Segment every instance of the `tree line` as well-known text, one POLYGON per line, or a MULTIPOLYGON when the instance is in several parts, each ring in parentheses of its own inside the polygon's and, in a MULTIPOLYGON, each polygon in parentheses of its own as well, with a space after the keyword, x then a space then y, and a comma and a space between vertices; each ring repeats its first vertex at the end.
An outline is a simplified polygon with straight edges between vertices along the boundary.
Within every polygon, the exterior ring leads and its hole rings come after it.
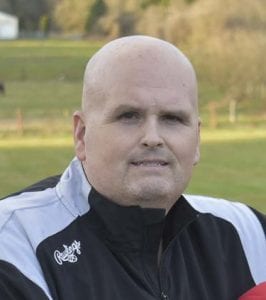
POLYGON ((264 0, 215 0, 126 0, 128 1, 120 0, 0 0, 0 10, 18 16, 21 30, 30 31, 38 30, 55 31, 63 33, 67 33, 80 34, 86 36, 95 35, 101 37, 114 37, 129 34, 145 33, 163 37, 174 42, 185 42, 192 40, 204 38, 204 35, 222 35, 239 32, 265 32, 266 28, 266 4, 264 0))

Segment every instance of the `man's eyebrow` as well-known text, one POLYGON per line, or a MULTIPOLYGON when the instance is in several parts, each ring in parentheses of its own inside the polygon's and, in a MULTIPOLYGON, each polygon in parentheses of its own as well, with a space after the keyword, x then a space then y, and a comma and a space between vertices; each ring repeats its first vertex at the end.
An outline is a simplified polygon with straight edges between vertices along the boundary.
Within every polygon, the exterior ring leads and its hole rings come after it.
POLYGON ((182 109, 170 109, 164 108, 166 109, 162 109, 160 112, 160 114, 169 114, 184 115, 189 113, 186 110, 182 109))
POLYGON ((191 114, 189 109, 187 108, 170 108, 166 107, 159 111, 159 115, 163 116, 166 115, 172 115, 177 116, 181 118, 189 118, 191 114))
POLYGON ((122 104, 116 107, 112 110, 112 114, 116 114, 122 112, 134 110, 135 111, 144 111, 145 109, 141 107, 136 105, 122 104))

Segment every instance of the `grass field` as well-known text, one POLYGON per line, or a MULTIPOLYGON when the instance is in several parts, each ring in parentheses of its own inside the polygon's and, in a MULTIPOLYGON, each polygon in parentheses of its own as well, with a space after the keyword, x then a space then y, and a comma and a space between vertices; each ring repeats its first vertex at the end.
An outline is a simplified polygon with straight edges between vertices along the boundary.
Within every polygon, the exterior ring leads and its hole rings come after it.
MULTIPOLYGON (((0 42, 0 81, 5 80, 6 90, 6 95, 0 97, 0 198, 48 176, 60 173, 68 164, 73 155, 71 132, 71 113, 79 107, 81 95, 82 77, 85 64, 88 59, 102 43, 91 43, 84 41, 18 41, 14 42, 0 42)), ((247 123, 244 127, 230 126, 226 129, 211 130, 203 125, 202 134, 201 162, 195 169, 193 179, 187 191, 196 194, 202 194, 242 201, 266 212, 266 161, 265 157, 266 147, 266 130, 263 123, 258 127, 254 127, 247 123)))
POLYGON ((5 76, 2 79, 14 81, 27 81, 31 80, 35 81, 68 80, 80 80, 82 77, 84 66, 89 57, 103 44, 98 42, 78 41, 60 41, 54 40, 26 41, 21 40, 19 41, 0 41, 0 54, 1 76, 5 76))
POLYGON ((266 146, 266 132, 255 132, 252 130, 246 130, 243 138, 243 131, 221 131, 223 132, 216 131, 216 135, 214 139, 213 132, 210 134, 207 133, 201 147, 201 160, 199 164, 195 169, 194 175, 191 184, 188 189, 188 192, 226 198, 238 201, 243 201, 252 206, 266 212, 266 203, 265 199, 266 187, 266 178, 265 174, 266 166, 265 154, 266 146))

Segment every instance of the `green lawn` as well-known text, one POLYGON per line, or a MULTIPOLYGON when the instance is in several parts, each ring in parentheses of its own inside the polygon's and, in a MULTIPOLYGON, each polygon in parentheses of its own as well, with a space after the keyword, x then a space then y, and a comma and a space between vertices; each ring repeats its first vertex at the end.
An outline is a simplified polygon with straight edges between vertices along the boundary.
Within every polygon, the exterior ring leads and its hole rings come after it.
POLYGON ((92 55, 103 44, 98 42, 78 41, 55 41, 51 40, 29 41, 0 41, 0 79, 7 81, 31 81, 72 80, 81 80, 83 75, 84 65, 92 55))
POLYGON ((72 147, 52 146, 47 146, 21 147, 17 147, 0 149, 0 163, 1 167, 0 178, 0 198, 8 194, 19 190, 38 181, 43 178, 58 174, 66 167, 69 161, 73 156, 73 152, 72 147))
POLYGON ((71 112, 80 106, 81 98, 82 82, 74 82, 47 81, 37 82, 27 81, 23 82, 17 81, 6 82, 6 96, 0 96, 1 111, 0 109, 0 120, 5 119, 14 118, 17 109, 21 109, 25 117, 29 119, 36 118, 38 119, 48 117, 54 117, 62 118, 67 112, 71 112))
POLYGON ((226 198, 247 203, 252 206, 265 212, 266 214, 266 162, 265 158, 266 146, 266 139, 250 139, 252 140, 226 141, 202 143, 201 152, 201 161, 194 171, 193 179, 188 189, 188 192, 226 198))

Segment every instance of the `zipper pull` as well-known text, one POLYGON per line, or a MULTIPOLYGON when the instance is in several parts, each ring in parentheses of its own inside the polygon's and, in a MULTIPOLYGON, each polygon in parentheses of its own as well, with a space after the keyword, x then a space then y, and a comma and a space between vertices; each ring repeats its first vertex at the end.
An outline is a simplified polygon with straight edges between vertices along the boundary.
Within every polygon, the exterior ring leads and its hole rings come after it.
POLYGON ((168 296, 163 292, 161 292, 161 299, 164 300, 169 300, 168 296))

